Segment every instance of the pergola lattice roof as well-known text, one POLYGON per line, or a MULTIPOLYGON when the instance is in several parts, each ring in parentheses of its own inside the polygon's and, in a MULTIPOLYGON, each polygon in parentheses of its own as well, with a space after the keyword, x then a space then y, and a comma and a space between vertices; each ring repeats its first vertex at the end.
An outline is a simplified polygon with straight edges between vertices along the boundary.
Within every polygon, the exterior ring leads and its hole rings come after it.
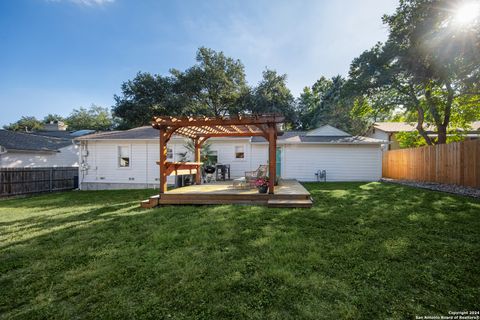
MULTIPOLYGON (((240 116, 218 117, 173 117, 169 116, 153 117, 152 126, 157 129, 171 130, 176 134, 195 139, 201 137, 231 137, 248 136, 266 136, 266 126, 270 125, 274 125, 278 128, 280 124, 284 122, 284 117, 279 115, 271 114, 253 115, 240 116)), ((281 130, 277 130, 277 134, 281 134, 281 130)))

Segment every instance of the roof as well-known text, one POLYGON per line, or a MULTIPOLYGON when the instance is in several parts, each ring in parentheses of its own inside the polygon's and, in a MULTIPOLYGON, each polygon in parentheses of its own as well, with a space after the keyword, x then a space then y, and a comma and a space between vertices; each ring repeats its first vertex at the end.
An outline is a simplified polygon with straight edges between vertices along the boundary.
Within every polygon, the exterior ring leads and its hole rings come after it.
POLYGON ((304 135, 311 136, 351 136, 350 134, 346 132, 327 124, 315 129, 309 131, 304 135))
POLYGON ((68 139, 72 139, 76 137, 82 136, 87 134, 91 134, 95 132, 95 130, 88 130, 68 131, 58 130, 54 131, 41 130, 37 131, 27 132, 30 134, 42 136, 61 138, 68 139))
MULTIPOLYGON (((342 136, 318 136, 312 135, 312 131, 307 132, 303 131, 287 131, 277 138, 278 143, 306 143, 357 144, 378 144, 387 143, 386 141, 370 138, 358 136, 352 136, 347 133, 342 136)), ((76 140, 144 140, 159 139, 159 131, 149 126, 140 127, 123 131, 115 131, 92 134, 76 138, 76 140)), ((260 136, 254 136, 250 138, 252 143, 266 143, 266 139, 260 136)), ((179 136, 174 136, 174 138, 184 138, 179 136)))
POLYGON ((122 130, 103 132, 85 135, 74 139, 78 140, 120 140, 155 139, 159 139, 159 132, 151 126, 144 126, 126 130, 122 130))
POLYGON ((0 145, 4 147, 9 151, 15 150, 28 151, 58 151, 58 149, 68 146, 72 144, 72 139, 67 139, 52 137, 42 136, 29 133, 17 132, 5 130, 0 130, 0 145))
MULTIPOLYGON (((390 133, 401 132, 412 132, 416 130, 417 123, 413 122, 377 122, 373 124, 373 127, 382 131, 390 133)), ((480 131, 480 121, 475 121, 470 124, 471 130, 466 130, 466 132, 480 131)), ((428 132, 436 132, 436 127, 432 125, 427 125, 429 126, 425 126, 425 130, 428 132)), ((459 128, 458 131, 465 131, 459 128)))
MULTIPOLYGON (((384 144, 389 142, 383 140, 360 136, 353 136, 349 135, 345 136, 317 136, 309 135, 308 132, 295 132, 285 132, 283 136, 279 136, 276 143, 283 144, 297 144, 301 143, 324 144, 384 144)), ((262 137, 252 137, 251 142, 254 143, 266 143, 267 141, 262 137)))

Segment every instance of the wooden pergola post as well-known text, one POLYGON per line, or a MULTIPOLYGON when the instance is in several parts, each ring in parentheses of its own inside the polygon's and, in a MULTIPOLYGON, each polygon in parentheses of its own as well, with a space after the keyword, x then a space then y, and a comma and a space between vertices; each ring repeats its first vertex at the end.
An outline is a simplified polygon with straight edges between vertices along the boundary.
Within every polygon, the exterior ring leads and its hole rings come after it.
POLYGON ((166 192, 167 190, 167 178, 166 171, 167 149, 167 141, 168 143, 166 132, 166 128, 161 128, 159 129, 160 135, 160 139, 159 143, 160 149, 159 167, 160 173, 160 182, 159 193, 161 194, 166 192))
POLYGON ((268 125, 268 129, 269 155, 269 194, 274 194, 275 183, 276 177, 276 138, 277 140, 276 133, 276 128, 275 124, 270 124, 268 125))
MULTIPOLYGON (((195 138, 194 140, 193 138, 194 146, 194 162, 200 162, 201 158, 201 145, 200 138, 195 138)), ((195 182, 197 185, 201 184, 201 171, 199 167, 195 176, 195 182)))

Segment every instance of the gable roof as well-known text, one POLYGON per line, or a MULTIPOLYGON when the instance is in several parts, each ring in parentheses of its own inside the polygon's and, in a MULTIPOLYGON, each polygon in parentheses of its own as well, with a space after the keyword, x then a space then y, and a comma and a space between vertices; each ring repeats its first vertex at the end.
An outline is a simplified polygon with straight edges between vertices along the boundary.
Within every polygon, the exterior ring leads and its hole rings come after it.
POLYGON ((332 126, 327 124, 315 129, 309 131, 304 134, 307 136, 351 136, 350 134, 332 126))
MULTIPOLYGON (((388 143, 388 141, 372 138, 360 136, 353 136, 349 135, 345 136, 316 136, 308 135, 308 132, 285 132, 283 136, 277 136, 277 144, 300 144, 304 143, 309 144, 383 144, 388 143)), ((267 143, 267 140, 262 137, 256 136, 251 138, 251 143, 267 143)))
POLYGON ((4 147, 9 151, 15 150, 26 151, 48 151, 55 152, 59 149, 68 146, 72 144, 72 139, 66 139, 53 137, 41 136, 28 133, 18 132, 0 129, 0 145, 4 147))
MULTIPOLYGON (((388 133, 405 132, 412 132, 416 130, 417 123, 413 122, 377 122, 373 124, 374 128, 388 133)), ((462 131, 470 132, 475 131, 480 131, 480 121, 475 121, 470 123, 471 130, 464 130, 460 128, 457 130, 462 131)), ((436 127, 432 125, 427 125, 429 126, 425 126, 425 130, 428 132, 436 132, 436 127)))

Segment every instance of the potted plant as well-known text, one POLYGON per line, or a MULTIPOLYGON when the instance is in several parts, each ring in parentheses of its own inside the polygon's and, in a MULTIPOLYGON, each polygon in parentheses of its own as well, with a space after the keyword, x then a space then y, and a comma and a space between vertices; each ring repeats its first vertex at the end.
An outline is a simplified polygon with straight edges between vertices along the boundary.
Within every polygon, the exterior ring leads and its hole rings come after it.
POLYGON ((269 183, 268 177, 260 177, 255 180, 255 185, 260 193, 267 193, 268 189, 269 183))

